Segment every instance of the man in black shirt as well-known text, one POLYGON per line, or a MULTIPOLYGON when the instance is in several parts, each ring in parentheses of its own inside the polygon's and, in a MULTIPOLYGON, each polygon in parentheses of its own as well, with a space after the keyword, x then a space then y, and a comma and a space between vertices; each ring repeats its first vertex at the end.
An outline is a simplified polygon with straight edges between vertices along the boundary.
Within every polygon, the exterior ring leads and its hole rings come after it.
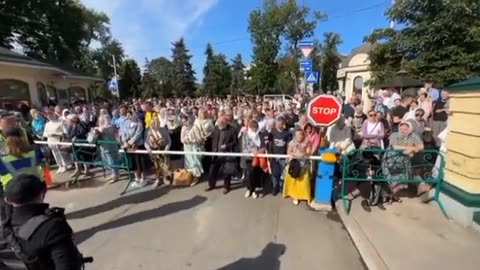
POLYGON ((442 90, 439 99, 433 103, 433 107, 432 128, 433 135, 436 141, 437 147, 440 147, 441 141, 438 139, 438 135, 446 128, 447 124, 448 117, 449 111, 449 95, 447 90, 442 90))
MULTIPOLYGON (((209 178, 208 182, 209 186, 205 191, 210 191, 215 189, 217 179, 222 178, 224 179, 224 194, 230 193, 230 188, 231 178, 237 174, 236 157, 219 157, 212 157, 212 163, 209 170, 209 178)), ((224 115, 219 116, 217 124, 212 134, 212 152, 233 152, 233 151, 238 143, 238 134, 234 128, 230 125, 224 115)))
MULTIPOLYGON (((273 154, 287 154, 288 144, 290 141, 292 136, 290 132, 286 128, 285 123, 285 119, 282 117, 278 117, 276 121, 276 127, 272 130, 271 139, 271 147, 270 152, 273 154)), ((285 167, 285 159, 272 159, 270 163, 271 163, 272 178, 273 188, 273 194, 274 196, 278 194, 280 190, 281 186, 281 178, 283 171, 285 167)))
POLYGON ((400 100, 400 104, 392 109, 391 113, 392 121, 392 132, 397 132, 398 130, 398 125, 402 122, 403 118, 408 111, 409 109, 409 104, 412 100, 413 99, 409 97, 405 97, 400 100))
POLYGON ((284 117, 285 117, 286 127, 287 129, 294 128, 296 123, 300 120, 299 119, 298 115, 294 113, 294 108, 290 107, 288 109, 287 107, 287 112, 284 117))
POLYGON ((18 258, 22 260, 27 266, 29 270, 80 270, 83 266, 83 257, 79 252, 73 240, 73 233, 63 213, 64 209, 58 208, 53 208, 49 209, 49 205, 43 202, 46 191, 46 185, 37 177, 33 175, 20 174, 7 184, 5 190, 5 200, 14 207, 9 220, 3 221, 5 226, 11 226, 14 233, 9 239, 18 258))

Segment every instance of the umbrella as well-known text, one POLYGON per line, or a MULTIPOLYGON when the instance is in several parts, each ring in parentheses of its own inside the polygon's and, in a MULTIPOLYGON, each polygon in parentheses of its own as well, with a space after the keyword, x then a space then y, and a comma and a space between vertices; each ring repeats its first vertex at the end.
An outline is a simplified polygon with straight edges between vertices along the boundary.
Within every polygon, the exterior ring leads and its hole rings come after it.
POLYGON ((400 88, 402 89, 410 87, 421 87, 425 84, 423 82, 414 78, 410 76, 404 71, 400 71, 394 76, 389 80, 382 84, 381 83, 381 88, 400 88))

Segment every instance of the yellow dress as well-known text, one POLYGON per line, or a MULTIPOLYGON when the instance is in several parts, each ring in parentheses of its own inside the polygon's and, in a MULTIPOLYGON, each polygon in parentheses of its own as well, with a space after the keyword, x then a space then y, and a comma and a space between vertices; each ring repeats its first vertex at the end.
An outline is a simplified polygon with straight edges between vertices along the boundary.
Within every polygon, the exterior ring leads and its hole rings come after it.
POLYGON ((288 167, 287 165, 285 175, 284 184, 284 188, 283 193, 285 198, 290 197, 293 199, 302 200, 306 200, 309 204, 312 200, 311 183, 311 175, 310 171, 307 167, 304 167, 303 171, 300 177, 295 178, 291 176, 288 172, 288 167))
MULTIPOLYGON (((311 177, 310 166, 308 166, 308 161, 301 161, 303 170, 301 175, 296 178, 293 177, 288 173, 289 167, 287 164, 284 175, 284 185, 283 194, 285 198, 289 197, 293 199, 300 200, 306 200, 309 204, 312 200, 312 192, 311 177)), ((308 142, 300 143, 293 141, 289 142, 295 150, 306 154, 308 146, 308 142)))

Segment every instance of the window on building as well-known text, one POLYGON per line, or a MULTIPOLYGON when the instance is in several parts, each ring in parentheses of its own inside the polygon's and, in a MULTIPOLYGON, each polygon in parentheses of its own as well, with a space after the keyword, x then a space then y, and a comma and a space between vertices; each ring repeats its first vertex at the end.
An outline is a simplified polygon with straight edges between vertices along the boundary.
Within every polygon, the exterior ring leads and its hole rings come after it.
POLYGON ((78 101, 86 101, 86 92, 84 88, 77 86, 73 86, 75 87, 71 87, 67 90, 69 91, 70 103, 72 104, 78 101))
POLYGON ((354 78, 353 85, 353 94, 354 94, 361 98, 362 94, 363 87, 364 85, 363 78, 361 76, 357 76, 354 78))
POLYGON ((30 98, 29 86, 28 83, 22 81, 10 79, 2 79, 0 82, 0 91, 1 95, 0 100, 0 106, 4 108, 9 107, 17 108, 20 103, 25 104, 30 104, 31 101, 30 98))
POLYGON ((50 85, 47 85, 47 96, 48 100, 54 101, 57 102, 58 100, 57 93, 57 89, 54 87, 50 85))

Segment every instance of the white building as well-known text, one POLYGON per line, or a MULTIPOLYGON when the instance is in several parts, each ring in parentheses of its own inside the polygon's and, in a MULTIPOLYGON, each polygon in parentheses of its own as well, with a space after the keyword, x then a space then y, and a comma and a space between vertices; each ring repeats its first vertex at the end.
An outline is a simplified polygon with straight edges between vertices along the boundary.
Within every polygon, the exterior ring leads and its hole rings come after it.
POLYGON ((366 43, 352 50, 350 54, 343 60, 339 69, 337 72, 337 77, 340 91, 344 94, 347 100, 351 98, 355 94, 361 96, 362 103, 366 111, 369 109, 372 103, 369 97, 373 91, 366 83, 371 77, 369 54, 373 45, 369 43, 366 43))

